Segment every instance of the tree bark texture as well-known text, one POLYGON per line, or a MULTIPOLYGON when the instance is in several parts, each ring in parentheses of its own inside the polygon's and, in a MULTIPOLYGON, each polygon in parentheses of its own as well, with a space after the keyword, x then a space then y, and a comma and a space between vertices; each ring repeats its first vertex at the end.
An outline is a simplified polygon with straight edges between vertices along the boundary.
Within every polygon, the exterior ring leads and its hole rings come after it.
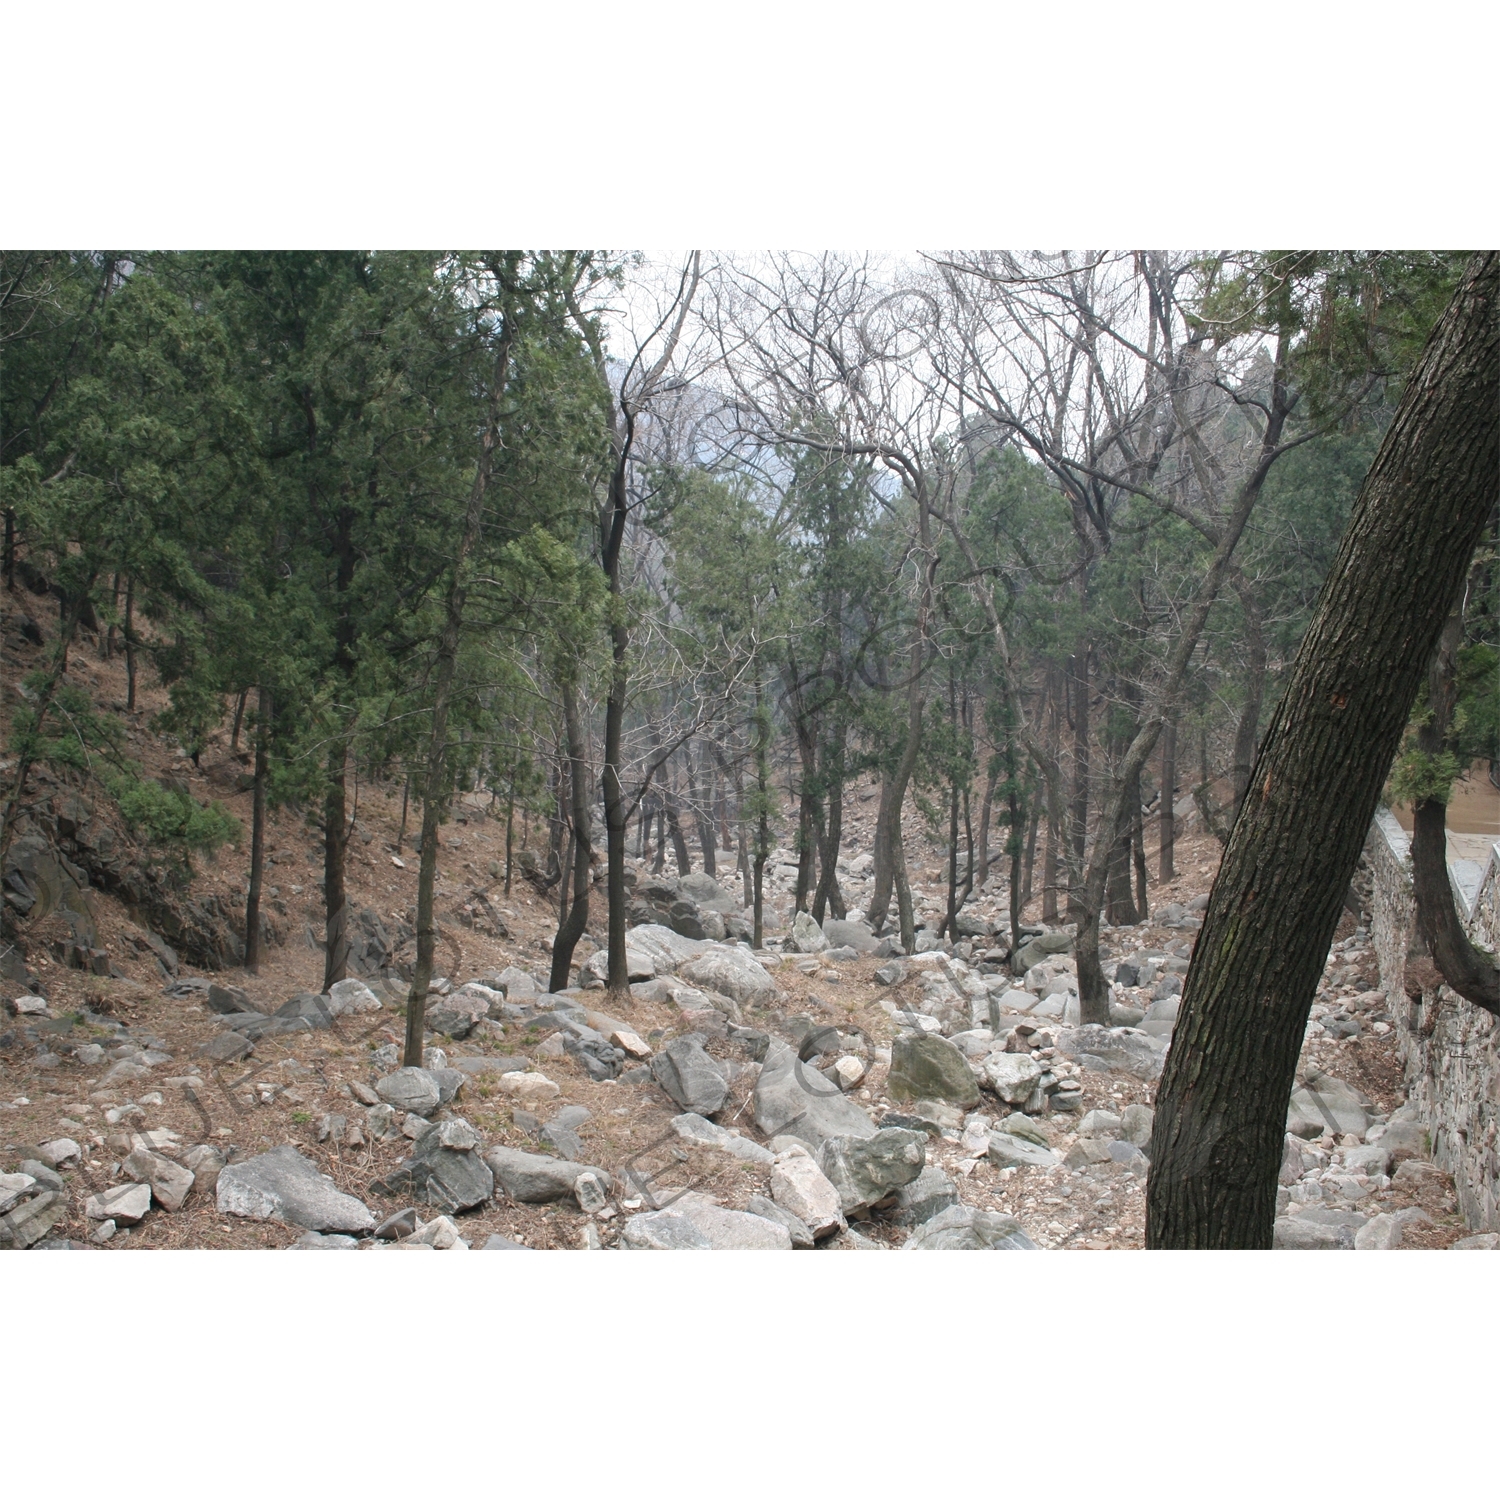
POLYGON ((1287 1107, 1307 1016, 1369 823, 1436 641, 1463 584, 1474 548, 1495 503, 1500 452, 1500 347, 1495 316, 1500 256, 1484 251, 1473 256, 1453 300, 1430 337, 1361 491, 1281 701, 1271 719, 1212 891, 1156 1105, 1146 1231, 1147 1248, 1270 1248, 1287 1107))

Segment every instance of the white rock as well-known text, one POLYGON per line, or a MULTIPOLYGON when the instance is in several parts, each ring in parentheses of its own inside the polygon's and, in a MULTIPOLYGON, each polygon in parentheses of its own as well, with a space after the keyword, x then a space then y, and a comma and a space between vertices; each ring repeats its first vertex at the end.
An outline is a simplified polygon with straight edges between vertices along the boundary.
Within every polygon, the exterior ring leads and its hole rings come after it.
POLYGON ((1023 1054, 991 1053, 982 1064, 983 1078, 999 1097, 1011 1104, 1024 1104, 1031 1094, 1043 1071, 1030 1056, 1023 1054))
POLYGON ((652 1048, 632 1030, 624 1027, 618 1027, 609 1034, 609 1040, 630 1056, 639 1059, 646 1059, 652 1055, 652 1048))
POLYGON ((542 1073, 518 1071, 502 1074, 497 1082, 498 1091, 504 1095, 524 1103, 543 1102, 559 1097, 561 1092, 560 1087, 542 1073))
POLYGON ((857 1086, 866 1076, 867 1068, 863 1060, 853 1055, 844 1055, 835 1062, 830 1071, 843 1090, 847 1091, 857 1086))
POLYGON ((805 1150, 794 1153, 790 1150, 777 1158, 771 1173, 771 1196, 774 1202, 806 1223, 816 1239, 835 1233, 844 1223, 838 1191, 805 1150))
POLYGON ((331 1015, 336 1016, 347 1014, 379 1011, 381 1007, 379 999, 370 988, 358 979, 349 978, 335 983, 328 992, 327 1004, 331 1015))

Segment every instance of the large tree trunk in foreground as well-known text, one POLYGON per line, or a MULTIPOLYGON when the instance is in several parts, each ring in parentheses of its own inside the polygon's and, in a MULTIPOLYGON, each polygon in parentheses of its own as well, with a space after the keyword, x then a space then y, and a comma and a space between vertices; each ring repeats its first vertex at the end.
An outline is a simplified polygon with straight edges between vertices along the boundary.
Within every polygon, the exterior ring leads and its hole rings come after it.
POLYGON ((1500 448, 1500 349, 1497 345, 1496 295, 1500 258, 1486 251, 1473 257, 1452 303, 1435 328, 1360 493, 1327 584, 1255 763, 1248 793, 1232 830, 1199 937, 1156 1106, 1146 1232, 1148 1248, 1270 1248, 1286 1111, 1306 1022, 1347 886, 1434 645, 1465 578, 1473 550, 1495 502, 1500 448))

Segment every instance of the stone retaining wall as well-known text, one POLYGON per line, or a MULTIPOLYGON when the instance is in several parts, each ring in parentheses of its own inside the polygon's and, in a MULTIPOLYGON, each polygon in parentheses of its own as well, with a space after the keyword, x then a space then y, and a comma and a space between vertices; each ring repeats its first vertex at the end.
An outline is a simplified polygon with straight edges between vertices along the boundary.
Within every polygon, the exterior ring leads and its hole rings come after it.
MULTIPOLYGON (((1415 930, 1409 838, 1392 814, 1382 808, 1373 822, 1364 852, 1372 873, 1372 939, 1405 1073, 1408 1096, 1431 1130, 1435 1162, 1453 1176, 1459 1204, 1471 1231, 1500 1230, 1500 1023, 1444 986, 1425 1004, 1407 999, 1404 976, 1408 961, 1426 956, 1415 930)), ((1475 884, 1469 869, 1453 880, 1457 905, 1475 942, 1500 950, 1500 845, 1496 843, 1475 884)))

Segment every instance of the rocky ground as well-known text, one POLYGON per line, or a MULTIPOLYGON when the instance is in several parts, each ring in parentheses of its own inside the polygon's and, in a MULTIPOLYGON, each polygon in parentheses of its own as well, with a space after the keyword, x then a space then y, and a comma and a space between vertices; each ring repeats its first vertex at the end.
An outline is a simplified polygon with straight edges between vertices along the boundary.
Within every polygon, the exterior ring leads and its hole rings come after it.
MULTIPOLYGON (((1068 931, 1032 923, 1016 955, 1003 938, 1007 895, 997 879, 968 905, 957 945, 936 939, 945 894, 936 852, 915 820, 906 832, 921 929, 910 957, 858 921, 869 887, 872 789, 850 792, 841 880, 851 920, 819 927, 792 912, 793 856, 772 859, 766 948, 750 951, 732 852, 718 853, 720 879, 633 867, 630 999, 605 1003, 598 949, 584 942, 570 991, 543 994, 554 915, 546 897, 520 876, 503 890, 504 828, 479 798, 466 800, 445 832, 439 903, 443 976, 434 982, 425 1068, 397 1068, 405 991, 394 969, 406 954, 416 873, 392 797, 362 787, 349 871, 364 975, 321 996, 318 834, 287 808, 271 821, 273 948, 259 975, 194 967, 107 890, 86 887, 83 903, 33 905, 0 984, 0 1237, 16 1247, 221 1248, 1129 1248, 1141 1246, 1152 1102, 1218 850, 1189 828, 1178 843, 1179 879, 1153 891, 1151 920, 1104 933, 1115 1026, 1080 1027, 1068 931)), ((1494 1247, 1495 1236, 1468 1236, 1421 1124, 1404 1104, 1391 1027, 1364 932, 1345 918, 1311 1017, 1291 1110, 1275 1242, 1283 1248, 1494 1247)), ((61 777, 41 784, 35 825, 79 878, 127 834, 61 777)), ((194 766, 146 730, 150 700, 131 728, 144 763, 248 819, 241 764, 222 733, 194 766)), ((244 857, 229 851, 199 874, 194 896, 242 902, 244 857)), ((118 689, 118 662, 83 668, 102 699, 118 689)))

